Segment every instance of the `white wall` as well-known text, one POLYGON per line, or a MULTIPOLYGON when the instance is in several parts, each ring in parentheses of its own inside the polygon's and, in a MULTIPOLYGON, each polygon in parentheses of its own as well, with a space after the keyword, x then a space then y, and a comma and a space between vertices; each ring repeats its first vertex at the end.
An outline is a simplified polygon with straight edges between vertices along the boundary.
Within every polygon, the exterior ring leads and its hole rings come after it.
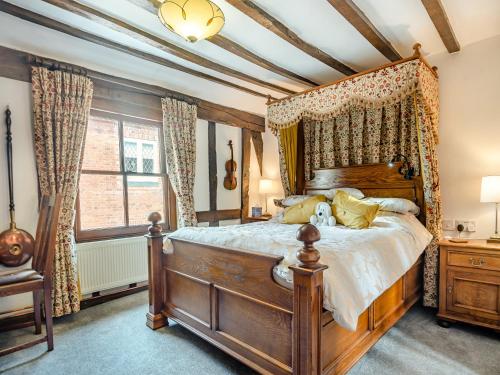
MULTIPOLYGON (((494 204, 479 203, 481 177, 487 175, 500 175, 500 35, 465 47, 458 53, 452 55, 445 53, 429 57, 430 63, 439 67, 441 113, 440 114, 440 143, 438 148, 444 219, 468 219, 477 221, 477 231, 469 236, 475 238, 486 238, 494 232, 494 204)), ((457 235, 452 232, 446 232, 445 235, 457 235)))
MULTIPOLYGON (((33 234, 36 228, 38 199, 36 170, 33 149, 33 142, 31 120, 31 85, 27 83, 0 77, 0 125, 0 218, 0 230, 8 229, 9 223, 8 205, 9 203, 5 135, 6 130, 4 112, 7 105, 11 108, 12 116, 13 154, 14 182, 14 193, 16 208, 16 222, 18 227, 33 234)), ((24 294, 0 299, 0 313, 26 307, 32 304, 31 294, 24 294)), ((5 269, 0 265, 0 270, 5 269)))

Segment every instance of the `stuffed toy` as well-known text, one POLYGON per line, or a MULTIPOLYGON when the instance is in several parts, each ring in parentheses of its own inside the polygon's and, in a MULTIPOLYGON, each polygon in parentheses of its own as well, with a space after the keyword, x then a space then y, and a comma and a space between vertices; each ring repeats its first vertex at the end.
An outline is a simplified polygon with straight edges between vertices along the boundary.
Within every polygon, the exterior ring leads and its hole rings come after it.
POLYGON ((316 205, 315 210, 315 215, 310 216, 310 223, 316 226, 335 226, 336 222, 335 218, 332 214, 332 210, 330 205, 325 202, 321 202, 316 205))

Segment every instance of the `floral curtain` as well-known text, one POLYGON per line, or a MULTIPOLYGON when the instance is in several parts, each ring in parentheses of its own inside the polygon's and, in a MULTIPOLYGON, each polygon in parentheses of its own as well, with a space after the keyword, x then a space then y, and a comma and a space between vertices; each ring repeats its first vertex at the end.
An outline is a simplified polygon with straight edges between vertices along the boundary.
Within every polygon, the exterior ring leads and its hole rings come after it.
POLYGON ((32 67, 32 83, 34 122, 34 144, 40 190, 42 194, 62 193, 62 206, 57 235, 57 242, 54 263, 52 296, 53 300, 53 313, 55 317, 79 311, 80 305, 73 226, 75 215, 75 204, 81 168, 84 144, 93 91, 92 81, 86 77, 61 71, 51 71, 42 67, 32 67))
POLYGON ((194 197, 193 193, 195 176, 196 146, 196 136, 197 106, 171 98, 162 98, 164 143, 166 152, 166 159, 169 178, 177 199, 179 223, 180 227, 189 226, 196 226, 197 222, 196 213, 194 207, 194 197))
MULTIPOLYGON (((302 121, 304 132, 304 170, 306 180, 310 179, 312 169, 363 164, 386 162, 399 153, 407 156, 418 174, 422 175, 426 216, 426 226, 435 238, 425 251, 424 282, 424 305, 437 307, 438 293, 437 281, 438 269, 438 242, 442 235, 442 214, 436 148, 438 141, 437 131, 439 110, 438 81, 433 71, 421 60, 416 58, 374 72, 273 103, 268 108, 268 124, 273 132, 279 136, 282 176, 287 176, 286 154, 287 147, 281 133, 285 129, 296 126, 297 122, 302 121)), ((283 178, 285 193, 290 194, 291 190, 286 184, 287 180, 283 178)))

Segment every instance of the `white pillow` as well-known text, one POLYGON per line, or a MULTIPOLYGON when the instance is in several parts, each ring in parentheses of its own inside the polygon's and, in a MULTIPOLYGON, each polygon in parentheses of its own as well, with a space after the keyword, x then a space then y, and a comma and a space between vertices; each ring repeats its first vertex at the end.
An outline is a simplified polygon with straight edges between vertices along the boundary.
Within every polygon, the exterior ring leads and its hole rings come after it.
POLYGON ((281 200, 281 205, 284 207, 289 207, 302 202, 311 197, 310 195, 291 195, 281 200))
POLYGON ((337 191, 343 191, 352 196, 355 198, 360 199, 364 198, 366 196, 359 189, 353 188, 333 188, 335 189, 331 189, 325 193, 324 194, 328 200, 333 200, 337 191))
POLYGON ((367 202, 379 204, 380 210, 385 211, 389 211, 398 213, 403 214, 412 213, 410 214, 418 215, 421 209, 413 202, 407 199, 401 198, 381 198, 369 197, 362 200, 367 202))

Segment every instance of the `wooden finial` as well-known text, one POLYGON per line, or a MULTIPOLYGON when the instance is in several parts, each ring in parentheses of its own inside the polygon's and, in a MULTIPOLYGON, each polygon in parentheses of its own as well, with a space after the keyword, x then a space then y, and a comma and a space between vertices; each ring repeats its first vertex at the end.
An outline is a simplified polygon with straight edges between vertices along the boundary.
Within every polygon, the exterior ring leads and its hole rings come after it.
POLYGON ((271 104, 273 100, 272 101, 272 97, 271 95, 267 95, 267 100, 266 105, 270 105, 271 104))
POLYGON ((419 57, 421 56, 421 52, 420 50, 422 46, 420 43, 417 43, 413 45, 414 55, 415 57, 419 57))
POLYGON ((312 224, 303 224, 297 232, 297 240, 301 241, 305 244, 303 248, 297 252, 297 259, 300 261, 301 265, 307 268, 315 268, 320 266, 318 262, 320 258, 320 254, 318 250, 314 248, 313 243, 318 241, 321 238, 319 230, 312 224))
POLYGON ((148 230, 151 236, 156 236, 160 234, 161 234, 162 230, 161 224, 157 224, 161 221, 162 217, 160 213, 158 212, 152 212, 148 217, 148 221, 152 222, 151 226, 149 226, 148 230))

